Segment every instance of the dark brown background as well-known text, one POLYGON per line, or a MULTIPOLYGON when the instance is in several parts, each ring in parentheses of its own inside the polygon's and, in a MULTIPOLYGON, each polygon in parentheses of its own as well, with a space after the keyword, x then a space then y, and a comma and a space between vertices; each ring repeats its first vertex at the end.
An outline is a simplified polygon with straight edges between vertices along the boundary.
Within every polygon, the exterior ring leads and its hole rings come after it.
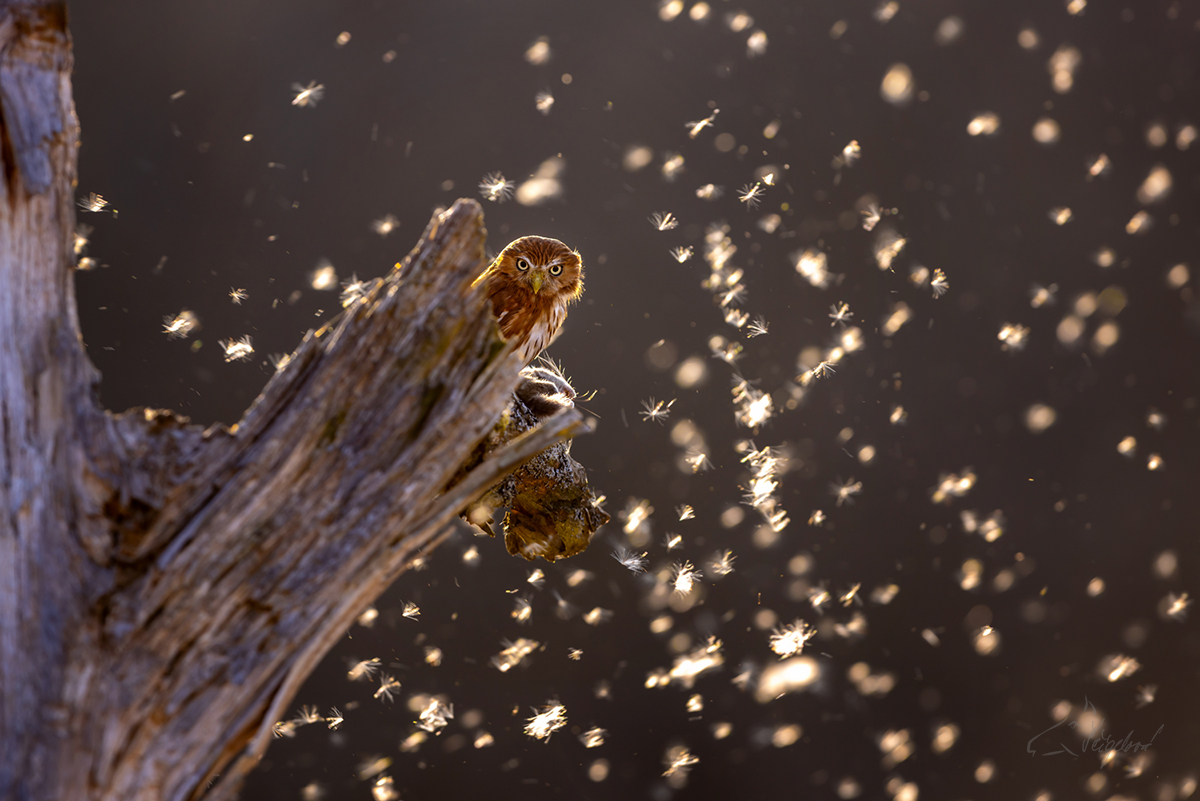
POLYGON ((554 347, 601 426, 573 450, 616 513, 634 496, 654 504, 651 568, 732 548, 737 566, 663 636, 649 633, 651 580, 628 573, 608 556, 625 539, 614 521, 582 557, 549 567, 543 590, 524 584, 529 567, 494 542, 460 534, 379 600, 380 623, 348 632, 295 701, 345 713, 339 732, 312 725, 275 744, 243 793, 246 799, 293 799, 315 781, 334 799, 371 797, 355 768, 370 755, 389 756, 400 797, 669 798, 660 760, 670 744, 686 744, 699 758, 683 798, 835 797, 839 780, 856 776, 866 798, 883 798, 890 778, 915 782, 923 798, 1082 796, 1096 757, 1030 757, 1025 743, 1050 723, 1054 702, 1095 703, 1116 734, 1157 735, 1152 768, 1137 779, 1111 768, 1103 792, 1150 798, 1195 774, 1199 645, 1193 620, 1162 620, 1155 609, 1166 593, 1196 590, 1198 307, 1163 279, 1169 266, 1197 258, 1197 146, 1149 148, 1146 125, 1200 124, 1195 72, 1200 33, 1195 3, 1093 3, 1075 17, 1059 2, 905 2, 887 25, 875 21, 870 4, 745 2, 755 25, 736 34, 722 20, 735 6, 716 0, 708 23, 659 20, 655 2, 237 2, 72 4, 76 100, 82 127, 79 193, 101 193, 120 214, 82 214, 99 268, 77 278, 83 332, 109 407, 163 406, 204 422, 234 423, 271 374, 267 354, 284 353, 338 309, 336 294, 311 290, 307 275, 326 257, 344 278, 380 276, 412 246, 434 208, 475 192, 481 176, 496 169, 518 182, 556 153, 566 160, 564 199, 538 207, 486 204, 493 249, 526 232, 554 236, 580 249, 588 266, 586 295, 554 347), (739 370, 783 403, 802 347, 827 344, 829 304, 847 301, 863 326, 867 346, 752 438, 796 456, 779 494, 793 521, 772 549, 754 548, 755 511, 729 531, 718 522, 748 477, 733 444, 750 436, 732 417, 729 366, 707 356, 712 334, 737 338, 700 284, 708 270, 700 258, 677 265, 668 248, 701 243, 705 226, 728 222, 749 291, 745 309, 770 321, 770 335, 747 341, 739 370), (810 580, 836 591, 896 582, 901 592, 889 606, 866 603, 867 636, 812 642, 824 674, 816 689, 761 705, 730 680, 775 660, 753 616, 768 607, 784 622, 819 615, 787 596, 787 561, 802 551, 816 559, 810 580), (1079 294, 1117 285, 1128 295, 1118 344, 1103 356, 1059 345, 1054 329, 1079 294), (726 666, 699 679, 704 712, 688 714, 685 689, 643 689, 646 673, 672 663, 667 638, 681 632, 724 640, 726 666), (869 234, 836 223, 868 191, 900 212, 891 222, 910 241, 894 275, 874 267, 869 234), (405 704, 414 693, 444 693, 459 717, 414 755, 398 752, 416 716, 405 704), (1126 235, 1138 184, 1160 162, 1176 181, 1148 236, 1126 235), (660 339, 709 363, 706 385, 683 391, 644 357, 660 339), (695 476, 679 472, 669 426, 685 417, 704 430, 715 469, 695 476), (378 656, 404 685, 393 707, 344 677, 350 662, 378 656), (895 61, 907 62, 928 99, 898 110, 880 99, 879 80, 895 61), (820 292, 797 277, 788 254, 820 242, 842 284, 820 292), (530 709, 555 697, 565 703, 570 725, 544 745, 520 732, 530 709), (929 502, 939 474, 968 466, 979 475, 971 495, 947 507, 929 502), (505 637, 544 642, 527 667, 502 675, 487 665, 505 637), (736 193, 762 164, 789 165, 758 210, 746 211, 736 193), (1065 42, 1083 54, 1071 93, 1054 93, 1045 62, 1065 42), (898 679, 886 698, 862 698, 845 675, 860 660, 898 679), (997 657, 973 652, 967 612, 985 606, 1004 642, 997 657), (994 544, 961 531, 960 510, 1003 511, 1009 526, 994 544), (880 767, 879 735, 909 728, 917 751, 892 771, 880 767), (952 289, 939 301, 903 280, 912 262, 946 270, 952 289), (1114 685, 1097 678, 1096 664, 1111 652, 1135 655, 1143 670, 1114 685), (162 317, 191 308, 204 326, 188 341, 167 340, 162 317), (1038 437, 1023 427, 1023 410, 1038 401, 1058 410, 1058 424, 1038 437), (257 350, 252 361, 225 365, 216 342, 249 333, 257 350), (908 303, 915 318, 887 342, 878 324, 895 299, 908 303), (1002 353, 995 333, 1008 321, 1033 329, 1023 353, 1002 353), (929 750, 932 725, 954 721, 963 735, 946 757, 929 750), (857 504, 836 509, 827 485, 852 476, 865 483, 857 504), (643 423, 637 413, 646 398, 677 399, 666 426, 643 423), (1003 119, 998 137, 968 137, 966 122, 987 109, 1003 119), (864 154, 835 187, 831 160, 853 138, 864 154), (496 744, 478 751, 460 720, 477 709, 496 744), (1059 144, 1038 146, 1028 131, 1046 113, 1063 126, 1059 144), (1004 593, 990 583, 1020 555, 1035 568, 1004 593), (964 592, 956 576, 966 557, 984 562, 984 587, 964 592), (290 106, 292 83, 327 87, 315 109, 290 106), (955 13, 967 28, 954 45, 934 44, 937 23, 955 13), (656 160, 640 173, 621 169, 625 149, 648 144, 656 160), (1059 285, 1056 306, 1031 309, 1027 293, 1031 283, 1059 285), (687 170, 670 184, 657 171, 667 150, 684 154, 687 170), (610 731, 607 744, 590 752, 570 733, 598 725, 610 731), (553 59, 534 67, 522 55, 537 36, 549 36, 553 59), (683 124, 707 116, 710 101, 721 110, 714 128, 689 141, 683 124), (511 621, 512 588, 533 600, 532 625, 511 621), (801 742, 779 750, 769 734, 788 722, 804 727, 801 742), (1170 548, 1180 557, 1173 580, 1152 575, 1154 557, 1170 548), (1085 181, 1086 163, 1103 151, 1115 166, 1105 178, 1085 181), (764 57, 747 58, 745 38, 760 27, 770 40, 764 57), (591 628, 579 614, 598 605, 616 612, 609 623, 591 628), (768 236, 755 222, 787 202, 780 229, 768 236), (1089 256, 1101 244, 1115 248, 1119 263, 1104 271, 1089 256), (659 233, 645 219, 668 209, 684 224, 659 233), (727 189, 716 204, 696 199, 694 188, 710 181, 727 189), (401 226, 384 240, 369 222, 392 212, 401 226), (1157 702, 1135 710, 1136 686, 1158 684, 1157 702), (1046 218, 1051 206, 1071 206, 1076 219, 1060 228, 1046 218), (1016 33, 1027 23, 1041 36, 1037 50, 1019 48, 1016 33), (612 765, 607 781, 590 782, 586 767, 599 757, 612 765), (534 95, 549 88, 557 100, 548 117, 534 110, 534 95), (1139 438, 1138 457, 1126 461, 1115 446, 1127 434, 1139 438), (660 541, 669 530, 684 535, 684 547, 669 554, 660 541), (744 153, 713 148, 719 133, 732 133, 744 153), (879 452, 868 468, 849 454, 866 443, 879 452), (907 427, 888 425, 892 403, 909 410, 907 427), (578 589, 564 581, 578 567, 597 575, 578 589), (985 758, 997 766, 991 785, 973 778, 985 758), (1161 433, 1145 425, 1152 406, 1168 416, 1161 433), (679 524, 670 510, 686 501, 698 518, 679 524), (418 623, 398 616, 403 600, 421 605, 418 623), (422 662, 427 644, 445 652, 439 668, 422 662), (1028 623, 1022 609, 1043 602, 1045 621, 1028 623), (822 529, 804 524, 815 507, 830 514, 822 529), (1166 471, 1147 471, 1147 453, 1162 453, 1166 471), (554 592, 580 610, 561 620, 554 592), (713 740, 714 721, 733 723, 729 738, 713 740), (1098 575, 1108 588, 1093 600, 1085 588, 1098 575), (460 556, 474 543, 483 557, 471 567, 460 556), (250 293, 240 307, 228 300, 232 286, 250 293), (611 700, 594 697, 598 681, 611 682, 611 700), (926 627, 941 633, 937 649, 919 636, 926 627), (828 35, 838 18, 849 23, 840 40, 828 35), (761 136, 772 119, 782 120, 776 139, 761 136))

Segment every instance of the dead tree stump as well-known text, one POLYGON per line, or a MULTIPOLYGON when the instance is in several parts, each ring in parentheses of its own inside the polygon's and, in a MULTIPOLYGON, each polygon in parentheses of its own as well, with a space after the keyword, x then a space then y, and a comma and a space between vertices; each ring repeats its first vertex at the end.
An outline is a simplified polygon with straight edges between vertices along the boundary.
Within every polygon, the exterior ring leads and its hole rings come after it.
MULTIPOLYGON (((468 505, 538 453, 591 428, 576 409, 565 408, 501 443, 493 435, 519 382, 519 359, 499 339, 488 303, 470 284, 485 266, 483 218, 479 204, 467 199, 435 217, 405 261, 325 329, 308 335, 236 426, 202 429, 169 412, 141 409, 111 415, 96 404, 97 375, 80 342, 72 274, 77 132, 70 82, 72 57, 63 4, 0 0, 0 363, 0 799, 228 799, 262 754, 277 721, 307 675, 352 621, 468 505)), ((551 516, 593 514, 585 479, 551 516)), ((531 467, 517 506, 526 517, 544 513, 520 498, 552 489, 532 486, 541 474, 531 467)))

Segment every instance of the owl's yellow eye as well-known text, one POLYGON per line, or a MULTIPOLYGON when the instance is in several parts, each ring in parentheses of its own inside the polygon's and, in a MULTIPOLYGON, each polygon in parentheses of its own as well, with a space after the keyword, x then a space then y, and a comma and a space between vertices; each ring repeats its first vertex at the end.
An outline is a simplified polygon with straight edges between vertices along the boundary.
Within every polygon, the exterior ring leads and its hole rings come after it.
POLYGON ((551 266, 549 270, 549 274, 556 276, 562 273, 562 265, 556 264, 551 266))
POLYGON ((529 262, 523 258, 517 258, 516 265, 519 271, 527 271, 530 266, 529 262))

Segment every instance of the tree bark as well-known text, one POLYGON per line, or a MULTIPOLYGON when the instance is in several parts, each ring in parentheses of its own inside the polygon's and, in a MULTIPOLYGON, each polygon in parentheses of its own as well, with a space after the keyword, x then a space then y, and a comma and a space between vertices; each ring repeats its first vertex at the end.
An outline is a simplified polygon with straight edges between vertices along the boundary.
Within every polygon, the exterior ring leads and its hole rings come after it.
MULTIPOLYGON (((470 285, 485 266, 482 211, 468 199, 434 218, 406 260, 330 326, 308 335, 236 426, 201 429, 170 412, 145 409, 110 415, 96 403, 97 373, 84 354, 78 326, 72 277, 77 131, 70 85, 71 51, 63 3, 0 1, 0 567, 0 799, 229 799, 266 748, 273 728, 305 678, 360 612, 473 501, 543 450, 572 487, 545 521, 584 517, 584 542, 604 519, 563 442, 591 427, 570 405, 513 438, 496 433, 519 379, 519 358, 500 341, 486 299, 470 285)), ((546 477, 535 469, 518 494, 546 477)))

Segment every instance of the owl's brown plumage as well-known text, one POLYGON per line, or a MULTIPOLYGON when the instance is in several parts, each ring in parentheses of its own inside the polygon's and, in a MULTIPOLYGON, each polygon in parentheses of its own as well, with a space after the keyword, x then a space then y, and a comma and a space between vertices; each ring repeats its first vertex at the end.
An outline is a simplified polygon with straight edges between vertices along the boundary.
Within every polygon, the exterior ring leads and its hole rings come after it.
POLYGON ((516 339, 518 351, 526 364, 530 363, 556 338, 567 315, 567 306, 579 299, 583 289, 583 268, 580 255, 558 240, 539 236, 524 236, 507 245, 475 283, 483 284, 505 340, 516 339))

